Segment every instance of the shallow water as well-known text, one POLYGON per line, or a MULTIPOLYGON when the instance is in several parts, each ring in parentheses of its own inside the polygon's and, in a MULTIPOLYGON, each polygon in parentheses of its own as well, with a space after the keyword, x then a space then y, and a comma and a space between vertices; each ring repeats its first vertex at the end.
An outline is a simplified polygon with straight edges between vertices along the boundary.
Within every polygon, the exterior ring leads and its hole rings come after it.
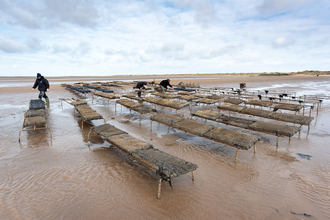
MULTIPOLYGON (((190 173, 172 180, 173 190, 168 184, 163 183, 161 200, 157 200, 158 178, 155 174, 95 135, 91 136, 92 147, 86 146, 89 127, 104 123, 100 121, 93 121, 93 124, 84 123, 84 129, 81 131, 81 119, 74 112, 72 106, 64 103, 62 108, 59 98, 77 97, 67 90, 61 89, 49 94, 51 101, 47 121, 54 138, 50 141, 48 131, 36 131, 22 132, 22 143, 18 144, 18 133, 23 122, 23 114, 28 108, 28 102, 36 96, 36 92, 0 92, 0 119, 1 138, 0 157, 0 219, 130 219, 292 219, 303 219, 307 218, 290 212, 311 214, 313 219, 330 219, 330 125, 329 121, 330 103, 328 99, 324 101, 318 115, 312 123, 310 132, 307 138, 307 126, 303 126, 300 139, 297 134, 288 143, 288 138, 279 138, 279 148, 276 150, 276 137, 269 135, 214 123, 207 121, 211 124, 261 136, 261 141, 257 143, 257 154, 253 155, 253 150, 239 151, 237 164, 235 162, 235 148, 204 139, 154 122, 151 132, 149 115, 142 115, 142 123, 140 127, 138 114, 118 105, 115 110, 113 102, 108 103, 101 99, 94 100, 93 105, 90 95, 87 100, 93 109, 97 110, 109 123, 131 134, 152 144, 157 148, 166 152, 197 164, 199 168, 195 171, 195 181, 192 182, 190 173), (298 153, 312 156, 309 160, 301 158, 298 153)), ((248 83, 248 89, 261 90, 266 88, 272 91, 299 92, 313 96, 319 95, 320 89, 326 97, 330 92, 330 80, 315 78, 315 82, 293 81, 283 81, 286 86, 280 86, 282 82, 275 82, 279 86, 274 87, 271 81, 248 83)), ((232 87, 239 84, 219 83, 204 83, 208 87, 215 86, 232 87)), ((174 114, 176 111, 157 106, 158 111, 174 114)), ((188 118, 188 110, 183 110, 178 112, 188 118)), ((195 110, 200 107, 194 106, 195 110)))

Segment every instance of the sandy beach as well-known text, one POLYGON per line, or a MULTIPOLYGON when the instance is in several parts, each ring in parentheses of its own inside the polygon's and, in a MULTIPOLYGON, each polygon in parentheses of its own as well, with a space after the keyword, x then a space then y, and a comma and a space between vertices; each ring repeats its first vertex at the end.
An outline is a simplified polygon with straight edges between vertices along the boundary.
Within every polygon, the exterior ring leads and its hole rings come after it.
MULTIPOLYGON (((37 98, 39 92, 30 90, 36 78, 22 77, 8 77, 0 78, 0 141, 0 219, 309 219, 330 219, 330 118, 330 76, 299 75, 289 76, 258 76, 200 75, 179 75, 92 77, 52 77, 48 78, 51 85, 49 94, 50 102, 48 109, 47 123, 52 132, 53 137, 51 142, 48 132, 43 130, 23 132, 21 144, 18 140, 18 134, 21 129, 25 113, 29 107, 29 100, 37 98), (87 139, 90 127, 102 124, 102 120, 84 124, 84 130, 80 129, 82 121, 69 104, 65 103, 61 106, 60 98, 80 98, 62 86, 61 83, 88 82, 106 82, 116 80, 159 80, 171 77, 171 84, 177 84, 181 82, 199 83, 202 88, 239 88, 239 83, 246 83, 247 91, 264 93, 264 89, 276 93, 295 93, 297 97, 305 95, 323 100, 319 113, 312 111, 313 120, 307 136, 307 126, 302 126, 300 138, 296 133, 289 143, 288 138, 280 138, 277 149, 275 136, 208 121, 207 123, 217 126, 256 135, 262 139, 256 144, 257 152, 254 156, 253 150, 241 151, 235 163, 235 148, 196 136, 155 122, 150 132, 150 114, 142 115, 142 122, 139 126, 139 114, 119 106, 115 109, 114 100, 109 103, 103 99, 92 99, 91 94, 85 97, 89 105, 104 117, 107 122, 117 127, 165 152, 197 164, 199 168, 195 172, 195 182, 191 181, 191 175, 184 175, 172 181, 173 189, 165 182, 162 188, 162 198, 158 200, 156 196, 158 184, 157 175, 127 156, 96 135, 91 136, 92 145, 88 148, 87 139), (309 159, 298 155, 311 155, 309 159)), ((114 93, 120 95, 127 94, 133 91, 132 86, 124 86, 119 88, 114 88, 114 93)), ((175 115, 175 110, 158 106, 157 111, 175 115)), ((186 108, 179 113, 187 117, 189 112, 186 108)), ((195 105, 192 110, 202 109, 205 107, 195 105)), ((249 119, 265 119, 244 115, 249 119)), ((217 111, 216 106, 204 108, 217 111)), ((204 123, 204 119, 194 119, 204 123)), ((282 122, 277 123, 294 125, 282 122)))

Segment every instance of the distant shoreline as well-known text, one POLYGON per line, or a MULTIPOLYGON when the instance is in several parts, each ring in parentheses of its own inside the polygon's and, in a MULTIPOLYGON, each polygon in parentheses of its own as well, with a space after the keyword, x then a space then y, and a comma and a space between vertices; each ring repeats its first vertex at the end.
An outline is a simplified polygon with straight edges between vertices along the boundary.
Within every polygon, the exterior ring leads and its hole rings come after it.
MULTIPOLYGON (((198 78, 208 76, 218 76, 216 77, 223 76, 246 76, 250 77, 257 76, 284 76, 305 75, 330 75, 330 71, 316 71, 308 70, 310 71, 305 70, 307 71, 289 72, 270 72, 248 73, 198 73, 176 74, 144 74, 134 75, 130 74, 124 75, 118 75, 96 76, 48 76, 48 78, 89 78, 87 79, 94 78, 103 78, 107 79, 109 78, 136 77, 140 78, 141 77, 148 77, 148 78, 152 77, 159 78, 170 77, 174 78, 181 77, 193 77, 198 78)), ((35 76, 0 76, 0 78, 35 78, 35 76)), ((47 77, 47 74, 44 75, 47 77)))

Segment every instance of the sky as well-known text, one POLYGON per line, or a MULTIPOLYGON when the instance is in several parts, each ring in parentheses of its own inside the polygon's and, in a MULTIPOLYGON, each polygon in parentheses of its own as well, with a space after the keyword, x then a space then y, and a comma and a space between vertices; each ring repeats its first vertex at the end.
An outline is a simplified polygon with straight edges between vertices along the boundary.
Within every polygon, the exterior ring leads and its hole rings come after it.
POLYGON ((46 76, 94 76, 160 74, 221 73, 278 72, 291 72, 309 70, 330 70, 330 0, 184 0, 159 1, 143 0, 138 1, 128 0, 115 1, 107 0, 0 0, 0 76, 34 76, 38 72, 46 76))

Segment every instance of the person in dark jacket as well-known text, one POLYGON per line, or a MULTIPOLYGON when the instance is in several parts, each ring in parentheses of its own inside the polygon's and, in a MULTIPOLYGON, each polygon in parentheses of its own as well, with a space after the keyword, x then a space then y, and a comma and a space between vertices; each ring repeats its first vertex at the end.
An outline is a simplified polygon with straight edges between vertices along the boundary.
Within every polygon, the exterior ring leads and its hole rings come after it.
POLYGON ((147 84, 147 82, 141 81, 142 82, 138 82, 136 86, 138 90, 139 89, 146 89, 146 87, 145 87, 147 84))
POLYGON ((49 92, 49 83, 47 79, 39 73, 37 73, 37 78, 32 88, 33 91, 37 86, 40 92, 38 97, 40 101, 41 100, 43 96, 44 97, 46 101, 46 104, 49 104, 49 99, 47 95, 46 96, 46 91, 49 92))
POLYGON ((147 85, 147 82, 141 81, 142 82, 138 82, 136 86, 137 89, 139 89, 138 93, 138 97, 141 97, 141 89, 145 90, 146 89, 145 85, 147 85))
POLYGON ((174 87, 170 84, 170 79, 166 79, 168 80, 162 80, 160 83, 160 87, 162 91, 162 93, 166 93, 164 92, 166 91, 168 86, 172 88, 174 87))

